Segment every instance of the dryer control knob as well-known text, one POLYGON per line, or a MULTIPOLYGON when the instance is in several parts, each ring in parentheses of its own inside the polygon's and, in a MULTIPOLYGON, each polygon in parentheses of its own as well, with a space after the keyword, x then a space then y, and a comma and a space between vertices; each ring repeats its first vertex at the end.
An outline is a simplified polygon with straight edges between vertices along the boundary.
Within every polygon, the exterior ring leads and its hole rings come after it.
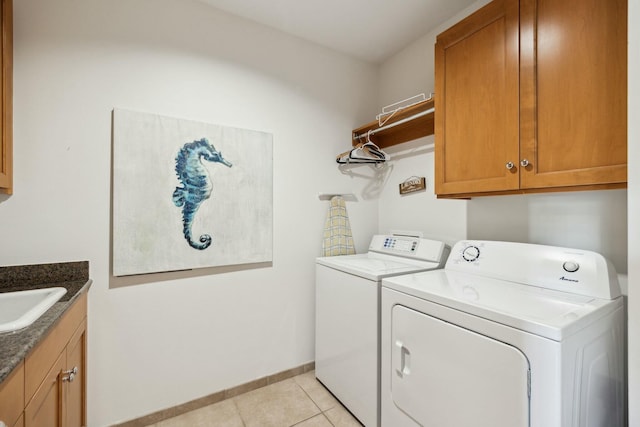
POLYGON ((475 246, 467 246, 462 252, 462 256, 465 261, 470 262, 476 261, 479 258, 480 252, 479 248, 475 246))
POLYGON ((579 265, 577 262, 571 261, 567 261, 563 263, 563 269, 568 272, 572 273, 577 271, 579 269, 579 265))

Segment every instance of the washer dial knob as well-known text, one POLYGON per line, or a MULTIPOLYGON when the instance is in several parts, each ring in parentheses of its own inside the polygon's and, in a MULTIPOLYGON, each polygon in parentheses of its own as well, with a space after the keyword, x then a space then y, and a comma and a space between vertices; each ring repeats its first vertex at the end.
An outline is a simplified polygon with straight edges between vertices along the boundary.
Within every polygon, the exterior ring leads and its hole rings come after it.
POLYGON ((462 252, 462 256, 465 261, 470 262, 476 261, 479 258, 480 252, 479 248, 475 246, 467 246, 462 252))
POLYGON ((577 262, 571 261, 567 261, 563 263, 563 269, 568 272, 572 273, 577 271, 579 269, 579 265, 577 262))

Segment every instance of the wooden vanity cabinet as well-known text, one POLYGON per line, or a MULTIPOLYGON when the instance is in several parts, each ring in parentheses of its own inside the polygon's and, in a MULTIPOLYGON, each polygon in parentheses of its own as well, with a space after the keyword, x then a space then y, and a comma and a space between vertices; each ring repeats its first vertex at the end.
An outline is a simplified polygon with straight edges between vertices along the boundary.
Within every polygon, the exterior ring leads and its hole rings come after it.
POLYGON ((22 416, 24 405, 24 362, 22 362, 3 382, 0 386, 0 421, 4 422, 7 427, 23 427, 23 421, 22 416))
POLYGON ((87 296, 85 292, 69 309, 54 329, 25 359, 25 394, 27 403, 25 409, 25 427, 80 427, 86 425, 86 358, 87 296))
POLYGON ((436 194, 441 197, 469 197, 481 195, 625 187, 627 178, 627 82, 627 0, 600 1, 596 0, 495 0, 437 37, 435 53, 436 91, 435 139, 436 194))
POLYGON ((87 296, 86 291, 76 300, 42 341, 29 353, 25 359, 0 386, 0 421, 8 423, 8 427, 80 427, 86 425, 86 374, 87 314, 87 296))
POLYGON ((12 170, 12 98, 13 94, 12 71, 13 44, 12 27, 12 0, 0 0, 0 193, 11 194, 13 189, 12 170))

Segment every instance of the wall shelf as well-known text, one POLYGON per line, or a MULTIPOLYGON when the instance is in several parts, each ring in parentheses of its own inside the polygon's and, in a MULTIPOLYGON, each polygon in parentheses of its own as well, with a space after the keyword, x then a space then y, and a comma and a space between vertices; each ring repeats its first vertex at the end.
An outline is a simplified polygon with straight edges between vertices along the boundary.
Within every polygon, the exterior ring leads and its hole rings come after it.
POLYGON ((405 108, 395 114, 381 127, 378 120, 369 123, 353 130, 352 135, 352 144, 354 146, 360 142, 366 142, 366 138, 367 132, 372 131, 371 139, 378 147, 383 148, 414 140, 423 137, 434 134, 434 99, 430 98, 405 108), (412 119, 410 118, 414 116, 418 116, 412 119))

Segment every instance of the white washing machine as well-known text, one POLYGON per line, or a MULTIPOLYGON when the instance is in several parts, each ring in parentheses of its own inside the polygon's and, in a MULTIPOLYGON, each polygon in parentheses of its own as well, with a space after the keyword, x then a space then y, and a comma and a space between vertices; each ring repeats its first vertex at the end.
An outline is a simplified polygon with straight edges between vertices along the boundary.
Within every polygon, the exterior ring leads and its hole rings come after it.
POLYGON ((363 254, 316 258, 316 330, 315 375, 361 423, 368 427, 379 426, 380 407, 379 403, 380 377, 380 283, 383 278, 439 268, 443 266, 449 251, 448 246, 441 242, 420 238, 397 236, 376 235, 372 239, 368 253, 363 254))
POLYGON ((494 427, 623 427, 626 419, 625 328, 625 308, 614 267, 600 255, 589 251, 528 244, 485 241, 462 241, 454 246, 444 269, 382 280, 381 328, 381 421, 383 426, 494 427))

